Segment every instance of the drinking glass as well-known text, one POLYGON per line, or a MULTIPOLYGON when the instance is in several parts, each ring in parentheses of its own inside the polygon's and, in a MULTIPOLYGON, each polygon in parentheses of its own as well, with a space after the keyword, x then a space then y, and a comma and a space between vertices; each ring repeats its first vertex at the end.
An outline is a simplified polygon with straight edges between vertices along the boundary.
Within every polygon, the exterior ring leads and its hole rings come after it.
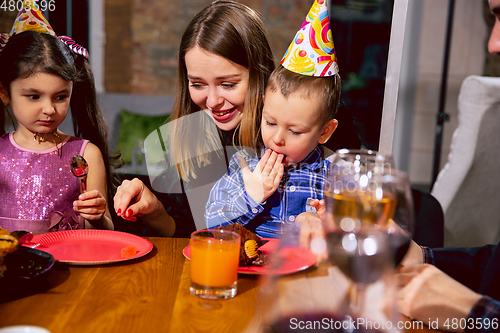
POLYGON ((383 176, 383 183, 389 184, 396 199, 396 205, 394 213, 388 224, 387 229, 390 244, 394 253, 394 264, 398 266, 408 250, 414 230, 414 207, 410 184, 406 173, 392 168, 387 174, 383 176))
POLYGON ((413 234, 414 218, 413 200, 407 174, 393 167, 392 156, 368 150, 351 150, 343 149, 338 151, 330 169, 325 185, 325 197, 326 213, 324 217, 324 223, 326 231, 334 231, 355 232, 361 229, 372 228, 384 230, 390 235, 389 241, 392 246, 395 257, 394 263, 398 265, 406 252, 413 234))
POLYGON ((193 295, 206 299, 225 299, 234 297, 237 292, 237 279, 241 237, 237 233, 223 230, 201 230, 191 233, 191 285, 190 290, 193 295))
MULTIPOLYGON (((270 274, 262 276, 256 312, 253 320, 243 333, 334 332, 352 333, 397 332, 395 320, 395 283, 390 279, 392 275, 392 253, 388 250, 387 233, 372 229, 373 233, 366 233, 364 239, 360 240, 353 248, 352 243, 343 250, 337 249, 337 245, 343 242, 335 242, 329 249, 338 262, 338 267, 327 261, 302 273, 286 275, 276 274, 272 266, 281 262, 280 256, 272 256, 270 274), (353 313, 350 308, 351 282, 350 277, 364 283, 365 289, 357 298, 366 311, 353 313)), ((293 226, 285 225, 278 250, 282 247, 299 247, 297 238, 299 230, 293 230, 293 226)))
POLYGON ((340 229, 346 232, 352 232, 364 227, 382 228, 387 226, 394 215, 396 204, 396 198, 393 186, 383 181, 388 179, 383 177, 392 171, 392 157, 372 151, 342 149, 338 151, 330 169, 324 188, 326 211, 325 226, 327 231, 340 229))
POLYGON ((389 240, 389 234, 381 230, 374 228, 364 228, 355 232, 345 232, 341 230, 328 232, 326 237, 328 250, 328 256, 331 263, 337 266, 340 270, 352 283, 350 293, 348 308, 348 312, 356 317, 362 317, 365 312, 365 293, 367 286, 376 282, 385 274, 394 269, 393 256, 389 240))
POLYGON ((394 268, 407 251, 413 226, 413 209, 410 188, 405 174, 393 168, 392 157, 373 151, 343 149, 338 151, 330 169, 324 189, 326 210, 323 219, 325 230, 327 234, 327 246, 330 261, 338 266, 341 271, 353 282, 350 301, 350 311, 357 316, 364 311, 364 292, 367 285, 373 283, 385 272, 394 268))

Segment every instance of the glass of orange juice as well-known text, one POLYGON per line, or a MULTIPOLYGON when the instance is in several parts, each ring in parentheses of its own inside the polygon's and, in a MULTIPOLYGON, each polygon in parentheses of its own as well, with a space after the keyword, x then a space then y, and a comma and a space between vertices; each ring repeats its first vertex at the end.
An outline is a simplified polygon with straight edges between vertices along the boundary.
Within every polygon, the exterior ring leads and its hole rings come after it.
POLYGON ((191 233, 191 285, 190 290, 193 295, 206 299, 225 299, 234 297, 237 292, 237 280, 241 238, 237 233, 223 230, 202 230, 191 233))

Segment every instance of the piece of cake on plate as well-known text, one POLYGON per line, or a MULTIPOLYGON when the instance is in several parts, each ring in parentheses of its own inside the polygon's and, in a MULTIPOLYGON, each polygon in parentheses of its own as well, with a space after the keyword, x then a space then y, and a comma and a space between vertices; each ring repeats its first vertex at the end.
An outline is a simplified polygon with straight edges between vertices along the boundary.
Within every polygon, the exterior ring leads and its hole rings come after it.
POLYGON ((223 230, 232 231, 240 235, 241 239, 240 255, 239 266, 263 266, 267 265, 267 255, 266 255, 257 249, 267 241, 263 241, 259 236, 237 223, 234 223, 223 226, 214 228, 218 230, 223 230))
POLYGON ((3 276, 6 269, 6 268, 4 264, 4 259, 6 255, 13 252, 17 249, 19 245, 19 241, 13 236, 11 236, 9 231, 0 227, 0 280, 3 276))

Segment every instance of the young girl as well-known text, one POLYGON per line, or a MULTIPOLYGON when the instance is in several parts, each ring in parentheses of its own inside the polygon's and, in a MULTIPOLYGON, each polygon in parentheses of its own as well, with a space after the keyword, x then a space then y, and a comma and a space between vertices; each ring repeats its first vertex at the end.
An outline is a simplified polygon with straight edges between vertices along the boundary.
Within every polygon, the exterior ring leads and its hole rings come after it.
MULTIPOLYGON (((17 122, 16 131, 0 136, 0 226, 10 230, 26 230, 37 233, 78 228, 98 228, 113 229, 106 199, 111 195, 110 169, 107 144, 107 128, 97 103, 92 73, 83 56, 77 54, 66 44, 49 32, 24 31, 11 36, 0 52, 0 96, 8 112, 13 114, 17 122), (74 154, 81 154, 88 163, 88 173, 85 192, 80 194, 80 180, 71 173, 70 163, 74 154), (74 134, 82 138, 71 137, 57 129, 65 118, 71 106, 74 134)), ((3 108, 0 112, 1 124, 5 115, 3 108)))

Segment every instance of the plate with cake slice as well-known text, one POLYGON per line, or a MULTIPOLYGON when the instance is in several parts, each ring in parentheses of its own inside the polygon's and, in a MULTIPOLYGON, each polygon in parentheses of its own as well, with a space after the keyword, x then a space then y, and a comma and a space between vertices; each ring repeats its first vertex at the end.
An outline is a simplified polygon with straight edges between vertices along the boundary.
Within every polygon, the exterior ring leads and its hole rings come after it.
MULTIPOLYGON (((263 274, 270 274, 285 275, 295 273, 307 269, 316 263, 316 255, 308 250, 295 247, 279 247, 280 239, 275 239, 261 238, 249 230, 238 224, 233 224, 215 228, 237 232, 241 236, 240 259, 238 272, 242 274, 252 274, 256 275, 263 274), (271 269, 269 255, 277 255, 276 268, 271 269)), ((183 254, 187 259, 191 259, 191 246, 189 245, 183 249, 183 254)))

